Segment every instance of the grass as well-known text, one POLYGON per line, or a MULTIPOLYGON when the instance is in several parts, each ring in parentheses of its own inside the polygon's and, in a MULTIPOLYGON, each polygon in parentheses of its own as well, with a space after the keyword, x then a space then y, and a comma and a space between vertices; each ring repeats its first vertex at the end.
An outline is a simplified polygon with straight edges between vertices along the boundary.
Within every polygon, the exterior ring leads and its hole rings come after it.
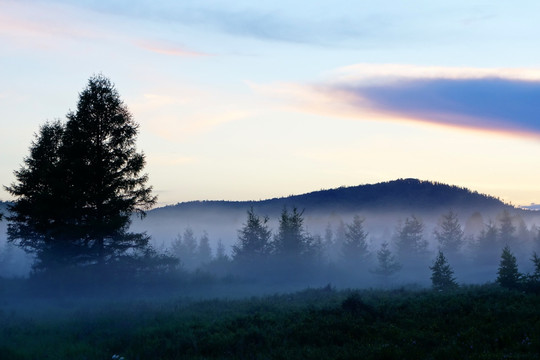
POLYGON ((467 287, 448 293, 425 290, 335 290, 329 287, 285 294, 234 300, 221 299, 194 301, 184 299, 155 301, 120 301, 97 305, 84 301, 42 310, 27 311, 22 308, 0 311, 0 352, 2 359, 111 359, 114 354, 127 359, 418 359, 535 359, 540 352, 540 298, 538 294, 505 290, 493 285, 467 287))

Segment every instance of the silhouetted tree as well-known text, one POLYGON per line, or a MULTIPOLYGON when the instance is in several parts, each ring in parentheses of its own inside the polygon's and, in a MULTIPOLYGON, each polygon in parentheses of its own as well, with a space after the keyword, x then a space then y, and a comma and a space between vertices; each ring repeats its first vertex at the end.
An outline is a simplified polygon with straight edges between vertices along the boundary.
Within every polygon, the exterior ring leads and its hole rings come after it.
POLYGON ((536 281, 540 281, 540 257, 537 256, 536 252, 534 252, 532 257, 531 260, 533 263, 534 267, 534 271, 532 275, 533 279, 536 281))
POLYGON ((405 258, 409 256, 415 256, 424 255, 427 250, 427 241, 423 238, 424 224, 420 219, 413 215, 411 217, 407 217, 404 223, 398 225, 396 243, 398 249, 398 253, 401 258, 405 258))
POLYGON ((499 267, 497 272, 498 276, 496 281, 503 287, 510 288, 517 288, 519 284, 522 277, 518 270, 516 258, 515 257, 510 250, 509 246, 505 246, 502 252, 499 267))
POLYGON ((342 246, 342 255, 345 260, 350 263, 362 261, 368 256, 368 247, 366 239, 368 235, 363 226, 364 220, 357 215, 355 215, 351 224, 346 224, 345 236, 345 240, 342 246))
POLYGON ((504 210, 499 220, 499 237, 501 244, 506 245, 511 245, 515 243, 516 237, 516 228, 512 222, 512 218, 510 214, 507 210, 504 210))
POLYGON ((314 235, 307 235, 307 244, 305 254, 306 258, 314 262, 314 264, 322 265, 325 261, 325 256, 324 249, 325 245, 322 237, 319 233, 314 235))
POLYGON ((372 272, 383 277, 385 280, 400 270, 403 267, 397 261, 390 251, 388 242, 382 243, 380 248, 377 252, 377 259, 378 263, 377 267, 372 272))
POLYGON ((439 221, 438 228, 434 230, 434 235, 439 244, 440 250, 453 255, 458 253, 464 241, 464 233, 456 213, 451 211, 442 216, 439 221))
POLYGON ((222 240, 218 239, 216 249, 215 256, 210 263, 206 267, 209 271, 219 276, 223 276, 229 273, 231 269, 231 262, 229 258, 226 253, 225 247, 222 240))
POLYGON ((526 275, 522 276, 524 286, 524 290, 536 292, 540 292, 540 257, 538 257, 537 253, 534 251, 530 260, 532 261, 534 267, 533 272, 526 275))
POLYGON ((447 261, 442 251, 439 251, 437 256, 430 268, 432 272, 431 278, 432 284, 433 289, 439 291, 451 290, 457 288, 458 285, 453 275, 454 273, 447 261))
POLYGON ((478 237, 475 245, 476 257, 481 263, 496 263, 497 255, 501 248, 498 237, 498 230, 495 224, 490 220, 485 226, 480 233, 478 237))
POLYGON ((228 257, 225 250, 225 247, 222 240, 220 239, 219 239, 217 244, 216 251, 216 259, 219 260, 225 259, 228 260, 228 257))
POLYGON ((297 208, 293 208, 292 214, 284 208, 279 219, 279 228, 273 242, 274 251, 276 255, 288 258, 293 257, 298 257, 305 254, 309 251, 310 240, 305 231, 303 224, 303 212, 299 212, 297 208))
POLYGON ((206 231, 204 231, 202 236, 200 237, 196 252, 197 256, 198 263, 201 265, 208 264, 212 259, 212 252, 208 235, 206 231))
POLYGON ((131 217, 134 212, 142 217, 157 199, 151 195, 151 187, 146 186, 148 176, 142 173, 145 163, 144 155, 136 151, 135 144, 138 127, 110 80, 99 75, 90 78, 87 87, 80 93, 76 111, 68 113, 66 125, 57 122, 44 125, 30 149, 30 156, 25 158, 23 167, 15 172, 16 182, 6 188, 16 199, 10 209, 11 213, 8 233, 9 241, 14 242, 37 256, 37 269, 69 264, 112 263, 148 246, 148 237, 144 234, 137 234, 128 232, 131 217))
POLYGON ((331 259, 333 258, 334 238, 334 233, 332 229, 332 224, 328 223, 325 229, 323 240, 323 250, 328 258, 331 259))
POLYGON ((464 231, 464 232, 466 236, 476 238, 480 232, 481 232, 484 227, 484 221, 483 217, 480 212, 474 212, 467 220, 465 224, 464 231))
POLYGON ((343 244, 345 241, 345 223, 340 219, 334 231, 330 223, 329 223, 325 231, 324 240, 324 247, 327 254, 329 260, 334 262, 338 262, 342 260, 343 248, 343 244))
POLYGON ((268 228, 268 217, 261 218, 255 214, 252 207, 247 213, 247 221, 238 232, 238 242, 232 248, 234 260, 244 262, 257 262, 267 257, 271 251, 270 246, 271 232, 268 228))
POLYGON ((531 229, 531 232, 533 232, 533 249, 538 250, 540 251, 540 227, 533 227, 535 228, 531 229))
POLYGON ((181 261, 182 265, 186 267, 189 270, 194 270, 198 264, 197 253, 197 241, 193 231, 191 227, 187 227, 182 234, 178 234, 176 238, 171 245, 171 251, 173 255, 181 261))
POLYGON ((17 244, 28 252, 33 253, 38 257, 38 261, 43 261, 47 254, 58 248, 59 252, 57 262, 76 263, 77 259, 61 257, 62 251, 66 252, 71 247, 69 239, 64 238, 69 216, 65 208, 63 192, 64 184, 64 175, 60 167, 61 159, 59 152, 62 143, 64 129, 63 125, 59 121, 52 123, 47 123, 41 127, 30 147, 30 155, 24 159, 24 165, 18 170, 14 172, 17 182, 5 189, 18 199, 10 207, 11 214, 8 219, 12 223, 8 224, 8 241, 17 244))

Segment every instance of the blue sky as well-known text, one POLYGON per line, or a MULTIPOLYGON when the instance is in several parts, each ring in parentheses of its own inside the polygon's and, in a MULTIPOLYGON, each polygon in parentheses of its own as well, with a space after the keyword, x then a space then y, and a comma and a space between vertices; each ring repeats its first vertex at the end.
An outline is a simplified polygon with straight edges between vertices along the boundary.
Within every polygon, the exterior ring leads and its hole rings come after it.
MULTIPOLYGON (((12 172, 20 166, 34 134, 46 120, 64 119, 91 75, 100 72, 111 79, 140 126, 138 146, 147 156, 147 170, 161 205, 199 199, 255 200, 341 186, 412 177, 455 184, 488 193, 520 206, 540 202, 540 122, 537 118, 540 93, 540 49, 535 45, 540 33, 537 17, 540 3, 529 1, 455 1, 451 2, 397 1, 304 1, 260 3, 249 1, 12 1, 0 0, 0 165, 0 182, 6 186, 14 180, 12 172)), ((6 191, 0 191, 0 199, 10 199, 6 191)))

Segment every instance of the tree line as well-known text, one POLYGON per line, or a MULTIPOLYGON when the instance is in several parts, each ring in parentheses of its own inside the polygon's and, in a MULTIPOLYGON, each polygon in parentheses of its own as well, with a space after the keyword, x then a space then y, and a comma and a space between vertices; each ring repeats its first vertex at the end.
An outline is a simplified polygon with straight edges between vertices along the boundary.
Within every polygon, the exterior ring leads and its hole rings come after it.
MULTIPOLYGON (((16 180, 5 188, 14 198, 5 217, 8 222, 8 242, 17 245, 33 256, 35 273, 76 268, 121 267, 138 271, 185 268, 192 270, 203 264, 210 264, 221 271, 274 273, 278 268, 286 275, 298 270, 313 271, 332 258, 353 272, 367 271, 387 279, 408 264, 424 263, 429 253, 424 224, 420 218, 411 215, 397 225, 393 241, 384 240, 374 254, 370 253, 364 218, 357 215, 347 224, 342 223, 335 234, 329 226, 323 236, 310 234, 305 227, 302 210, 284 208, 279 218, 279 225, 275 233, 270 230, 268 217, 257 215, 252 208, 247 211, 247 217, 229 256, 220 241, 214 258, 207 233, 197 240, 189 228, 175 239, 169 251, 159 251, 151 247, 147 233, 134 233, 129 230, 132 216, 141 216, 157 202, 144 170, 145 156, 135 148, 138 126, 110 80, 102 75, 91 76, 79 97, 76 110, 68 112, 65 121, 48 122, 40 127, 20 168, 14 172, 16 180), (375 266, 370 260, 374 255, 376 259, 375 266)), ((489 221, 475 240, 474 246, 481 259, 495 259, 503 245, 513 246, 516 242, 516 228, 509 213, 505 211, 497 224, 489 221)), ((466 243, 466 236, 456 213, 450 211, 442 216, 434 233, 440 253, 433 266, 444 270, 446 257, 452 260, 459 256, 466 243)))
POLYGON ((432 273, 430 278, 435 289, 439 290, 456 288, 458 284, 449 261, 465 266, 463 259, 465 246, 470 245, 477 251, 471 253, 473 266, 486 256, 486 249, 495 254, 489 261, 494 264, 500 258, 496 281, 505 287, 536 286, 539 279, 540 265, 536 252, 532 253, 532 264, 535 269, 532 275, 525 275, 518 272, 516 259, 510 249, 510 245, 517 245, 516 228, 508 211, 501 213, 498 226, 490 221, 471 244, 467 238, 455 212, 451 211, 441 215, 433 234, 437 244, 437 254, 431 263, 424 225, 420 218, 411 216, 398 223, 392 241, 383 241, 372 254, 367 243, 369 234, 364 227, 365 219, 356 214, 350 223, 340 223, 342 241, 336 242, 329 226, 324 237, 310 234, 304 227, 303 213, 296 208, 291 211, 284 207, 279 219, 279 226, 274 232, 270 229, 268 216, 258 216, 252 208, 247 211, 246 221, 238 231, 237 239, 232 247, 230 257, 226 254, 222 241, 218 242, 217 258, 213 258, 208 243, 208 234, 204 233, 198 247, 193 231, 189 228, 172 243, 171 252, 187 270, 206 269, 211 271, 216 262, 221 263, 220 271, 263 276, 274 273, 283 267, 297 271, 306 268, 311 270, 328 268, 329 265, 335 265, 358 275, 371 274, 376 276, 385 284, 404 267, 419 269, 430 269, 432 273), (332 252, 337 253, 335 260, 329 259, 332 252), (494 234, 486 238, 488 232, 494 234))

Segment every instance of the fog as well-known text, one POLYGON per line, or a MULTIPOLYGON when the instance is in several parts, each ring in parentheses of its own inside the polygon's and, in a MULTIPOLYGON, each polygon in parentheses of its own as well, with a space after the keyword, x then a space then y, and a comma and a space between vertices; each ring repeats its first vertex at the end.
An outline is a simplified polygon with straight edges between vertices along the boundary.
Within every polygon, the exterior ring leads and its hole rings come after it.
MULTIPOLYGON (((326 280, 337 286, 350 287, 376 287, 382 285, 381 279, 371 272, 377 265, 376 253, 384 242, 388 243, 391 251, 396 255, 396 229, 405 219, 414 215, 423 223, 422 237, 427 241, 426 251, 422 257, 413 259, 403 256, 399 260, 404 267, 389 280, 393 287, 408 284, 430 285, 430 267, 440 246, 433 232, 439 227, 441 216, 448 211, 387 212, 381 211, 371 212, 361 211, 357 212, 313 211, 303 209, 304 231, 312 238, 323 241, 322 260, 327 273, 312 274, 314 278, 304 277, 306 286, 322 286, 326 280), (368 256, 358 261, 352 268, 343 263, 341 245, 344 229, 357 215, 364 219, 364 228, 367 233, 368 256)), ((503 240, 493 242, 491 253, 483 253, 478 247, 479 237, 489 223, 498 226, 504 210, 498 209, 480 212, 476 209, 462 210, 457 214, 464 236, 463 241, 457 253, 447 255, 458 282, 465 284, 491 282, 495 280, 501 252, 504 245, 509 245, 517 260, 521 272, 526 273, 532 271, 533 266, 530 260, 533 251, 540 251, 537 224, 540 224, 540 213, 518 209, 510 210, 510 217, 515 230, 510 244, 503 240)), ((232 257, 232 248, 238 241, 238 232, 246 222, 246 213, 248 209, 222 210, 209 206, 202 211, 195 211, 186 216, 176 215, 172 209, 168 212, 163 209, 149 214, 143 221, 134 221, 133 228, 137 231, 147 231, 155 247, 162 250, 170 250, 174 241, 188 229, 192 230, 194 236, 197 240, 206 233, 208 237, 215 257, 219 241, 223 244, 227 256, 232 257)), ((268 216, 268 226, 274 237, 279 227, 279 212, 275 210, 266 213, 254 206, 254 212, 263 217, 268 216)), ((287 209, 292 209, 295 205, 288 205, 287 209)), ((188 270, 197 270, 191 266, 188 270)))
MULTIPOLYGON (((118 301, 178 299, 233 298, 289 292, 309 288, 319 288, 329 285, 337 289, 354 288, 430 288, 431 266, 441 246, 434 232, 441 227, 441 218, 452 209, 436 211, 347 211, 298 209, 302 222, 301 231, 310 248, 302 253, 267 254, 264 258, 238 260, 232 247, 239 244, 239 231, 246 226, 248 208, 237 207, 206 206, 186 212, 173 207, 151 210, 143 220, 134 218, 131 227, 133 232, 146 232, 151 238, 150 243, 156 254, 180 260, 177 265, 144 265, 132 272, 109 266, 91 266, 76 270, 70 269, 64 272, 33 273, 31 267, 33 258, 14 245, 6 243, 6 220, 0 223, 2 235, 0 242, 0 275, 3 280, 3 305, 16 308, 27 304, 65 304, 78 301, 101 303, 113 300, 118 301), (367 252, 353 261, 348 261, 343 249, 344 237, 356 216, 362 220, 367 252), (405 223, 414 217, 422 224, 421 240, 426 246, 418 253, 399 252, 399 233, 405 223), (380 275, 378 254, 384 242, 400 268, 391 274, 380 275)), ((539 230, 540 212, 505 207, 481 212, 476 209, 462 209, 455 211, 463 236, 458 251, 444 253, 459 284, 482 284, 495 281, 503 246, 508 245, 517 259, 519 271, 524 274, 534 271, 530 259, 534 251, 540 252, 539 230), (500 234, 504 216, 510 220, 512 233, 509 239, 493 238, 488 245, 479 243, 490 225, 500 234)), ((280 227, 280 215, 284 210, 291 211, 295 205, 286 205, 279 210, 253 206, 253 212, 262 219, 268 218, 267 226, 271 233, 269 240, 275 243, 280 227)))

